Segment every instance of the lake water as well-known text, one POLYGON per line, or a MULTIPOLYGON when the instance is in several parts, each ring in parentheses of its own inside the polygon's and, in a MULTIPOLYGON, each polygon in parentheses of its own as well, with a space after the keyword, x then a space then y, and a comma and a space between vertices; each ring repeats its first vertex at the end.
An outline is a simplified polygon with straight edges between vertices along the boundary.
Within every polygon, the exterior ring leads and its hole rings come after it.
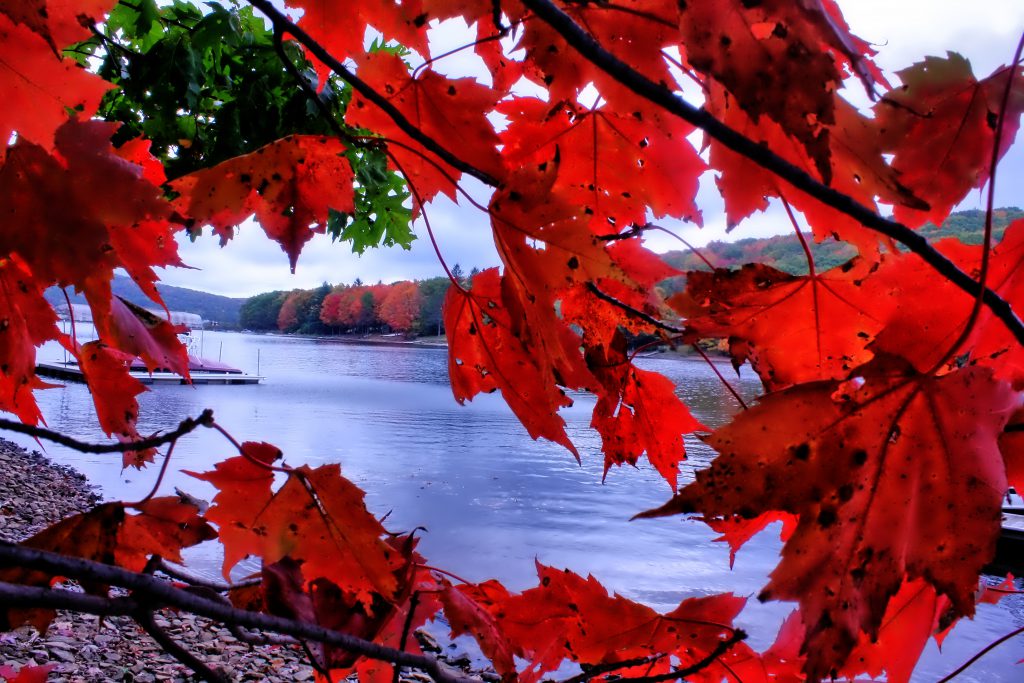
MULTIPOLYGON (((628 522, 634 513, 663 503, 672 491, 650 466, 614 468, 603 483, 599 437, 588 428, 593 399, 581 395, 564 415, 583 460, 582 467, 561 446, 532 441, 498 395, 480 396, 465 407, 454 402, 448 386, 445 349, 365 346, 327 341, 206 331, 201 338, 202 354, 267 377, 259 386, 160 386, 141 396, 141 434, 170 429, 209 406, 220 424, 240 440, 266 440, 281 448, 289 465, 341 462, 342 472, 366 491, 369 508, 379 516, 390 511, 387 527, 397 531, 426 526, 419 549, 431 563, 474 581, 495 577, 514 590, 536 584, 534 561, 593 575, 611 590, 663 610, 674 608, 682 598, 728 591, 752 597, 738 622, 750 632, 754 648, 767 647, 789 606, 754 600, 778 558, 777 528, 768 529, 741 549, 731 572, 727 545, 712 542, 716 535, 700 523, 681 518, 628 522)), ((1024 596, 1010 596, 996 606, 981 605, 975 621, 960 623, 939 653, 931 643, 915 680, 930 681, 945 675, 990 642, 1024 624, 1024 596)), ((641 366, 670 376, 697 417, 710 426, 721 424, 737 408, 706 364, 656 356, 639 360, 641 366)), ((85 473, 108 499, 136 500, 151 489, 157 470, 120 470, 120 455, 86 455, 45 443, 46 454, 85 473)), ((231 446, 212 430, 200 430, 181 439, 162 490, 170 494, 176 485, 201 498, 212 498, 213 488, 178 471, 184 469, 203 471, 232 454, 231 446)), ((72 384, 38 394, 48 426, 86 440, 102 440, 85 386, 72 384)), ((1024 637, 1002 644, 957 680, 969 681, 1023 680, 1024 637)), ((219 560, 207 549, 190 555, 190 565, 209 575, 219 575, 219 560)), ((707 462, 711 452, 699 442, 691 442, 684 477, 707 462)), ((755 395, 759 383, 747 375, 736 383, 745 394, 755 395)), ((48 347, 40 352, 41 361, 62 358, 61 351, 48 347)), ((14 436, 25 447, 39 448, 30 438, 14 436)))

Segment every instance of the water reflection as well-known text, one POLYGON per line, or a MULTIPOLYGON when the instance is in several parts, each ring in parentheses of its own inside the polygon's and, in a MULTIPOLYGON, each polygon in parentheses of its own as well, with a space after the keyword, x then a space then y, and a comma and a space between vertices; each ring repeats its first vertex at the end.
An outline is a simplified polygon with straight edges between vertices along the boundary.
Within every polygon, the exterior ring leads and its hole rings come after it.
MULTIPOLYGON (((628 522, 633 513, 661 504, 672 492, 650 466, 612 468, 603 484, 599 437, 588 427, 593 399, 582 395, 564 414, 569 432, 584 460, 580 466, 566 450, 547 442, 533 442, 497 395, 481 396, 463 408, 453 401, 447 382, 446 353, 443 349, 376 347, 282 337, 206 332, 201 344, 208 355, 267 377, 262 386, 162 386, 142 396, 142 433, 173 428, 184 417, 211 406, 219 422, 239 439, 267 440, 282 448, 289 464, 340 462, 344 473, 367 491, 367 503, 377 515, 392 511, 388 524, 396 530, 427 526, 421 548, 430 560, 475 581, 495 576, 514 589, 535 583, 534 560, 596 575, 608 588, 661 609, 672 609, 682 597, 726 591, 755 596, 778 559, 777 528, 759 535, 740 552, 734 571, 728 571, 728 551, 703 524, 684 518, 628 522)), ((981 606, 977 622, 962 624, 946 642, 943 657, 932 651, 921 668, 921 681, 939 678, 997 636, 1024 624, 1024 602, 1017 596, 996 607, 981 606)), ((706 365, 654 356, 639 363, 672 378, 697 418, 710 427, 722 424, 738 407, 706 365)), ((155 472, 120 471, 119 456, 82 455, 48 444, 48 454, 85 472, 111 498, 136 499, 150 488, 155 472)), ((204 470, 230 454, 230 447, 216 434, 205 429, 182 439, 164 488, 177 486, 206 499, 214 490, 177 470, 204 470)), ((87 390, 79 384, 41 393, 41 405, 51 427, 85 439, 100 439, 87 390)), ((756 648, 768 645, 787 606, 751 602, 742 618, 756 648)), ((991 653, 962 680, 1001 680, 1024 655, 1022 642, 1014 640, 991 653)), ((684 480, 709 461, 713 453, 697 439, 688 439, 689 462, 682 472, 684 480)), ((722 370, 745 396, 755 396, 759 384, 749 375, 738 378, 727 365, 722 370)), ((189 560, 207 573, 219 574, 219 559, 205 550, 189 560)), ((59 358, 60 351, 48 348, 42 358, 59 358)))

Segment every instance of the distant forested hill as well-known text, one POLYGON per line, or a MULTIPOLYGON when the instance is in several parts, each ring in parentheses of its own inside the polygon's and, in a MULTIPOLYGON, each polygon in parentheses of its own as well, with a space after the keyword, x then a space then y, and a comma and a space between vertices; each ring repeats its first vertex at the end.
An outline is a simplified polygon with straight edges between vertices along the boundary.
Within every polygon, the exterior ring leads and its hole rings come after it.
MULTIPOLYGON (((204 320, 233 327, 238 325, 240 307, 247 299, 227 297, 168 285, 158 284, 158 288, 169 310, 199 314, 204 320)), ((129 277, 116 274, 111 285, 114 294, 143 307, 151 308, 155 305, 147 298, 129 277)), ((60 305, 65 303, 63 292, 56 288, 50 288, 45 294, 47 300, 54 305, 60 305)), ((85 298, 80 295, 71 295, 71 303, 85 305, 85 298)))
MULTIPOLYGON (((750 238, 729 242, 712 242, 699 250, 715 267, 729 267, 751 262, 762 262, 792 274, 804 274, 808 271, 806 259, 797 237, 793 234, 766 238, 750 238)), ((919 229, 920 233, 932 241, 954 236, 967 244, 979 244, 982 240, 985 212, 980 210, 969 210, 953 213, 942 226, 926 225, 919 229)), ((808 236, 817 269, 823 271, 847 261, 858 253, 856 249, 846 243, 831 241, 817 244, 808 236)), ((692 251, 672 251, 663 255, 664 260, 679 270, 707 270, 707 265, 692 251)), ((1000 240, 1007 225, 1017 219, 1024 218, 1024 211, 1015 207, 994 210, 993 221, 995 240, 1000 240)), ((673 281, 672 285, 682 285, 673 281)))

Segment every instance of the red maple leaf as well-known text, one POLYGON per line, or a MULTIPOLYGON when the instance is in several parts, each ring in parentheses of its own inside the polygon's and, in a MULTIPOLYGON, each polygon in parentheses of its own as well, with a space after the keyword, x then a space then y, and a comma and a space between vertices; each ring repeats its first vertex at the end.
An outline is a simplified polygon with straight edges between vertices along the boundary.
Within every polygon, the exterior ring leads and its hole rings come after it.
MULTIPOLYGON (((566 447, 578 458, 578 454, 565 432, 565 422, 558 414, 558 409, 573 404, 561 388, 549 360, 531 353, 525 341, 514 332, 512 314, 502 303, 503 279, 496 269, 487 269, 476 276, 469 291, 451 286, 446 295, 443 310, 444 322, 449 340, 449 373, 453 395, 461 404, 480 393, 488 393, 500 389, 507 403, 533 438, 543 437, 566 447)), ((575 344, 567 329, 564 333, 567 349, 575 344)))
POLYGON ((316 233, 324 233, 330 209, 344 213, 352 213, 354 209, 352 168, 343 154, 345 147, 338 139, 316 136, 292 135, 270 143, 253 152, 189 174, 173 181, 170 186, 182 196, 176 202, 180 212, 193 218, 198 225, 211 225, 223 244, 233 237, 235 227, 253 214, 267 236, 279 243, 287 255, 293 272, 301 249, 316 233))
POLYGON ((994 552, 999 529, 999 505, 1007 484, 997 439, 1016 401, 1008 385, 995 381, 987 368, 967 368, 939 377, 919 373, 905 360, 881 356, 856 372, 851 382, 811 382, 773 393, 707 439, 721 455, 666 505, 642 517, 697 511, 709 517, 755 516, 779 511, 797 515, 800 519, 761 598, 799 600, 808 628, 805 643, 808 676, 819 679, 843 664, 863 633, 875 638, 890 600, 906 579, 921 578, 950 600, 955 615, 972 615, 978 573, 994 552))
POLYGON ((35 375, 36 356, 35 348, 47 341, 58 339, 57 316, 43 297, 38 285, 22 261, 16 257, 0 260, 0 318, 4 321, 0 344, 0 409, 16 414, 21 421, 30 424, 36 424, 43 418, 34 397, 34 390, 48 386, 35 375))
MULTIPOLYGON (((405 0, 400 3, 338 3, 331 0, 287 0, 287 6, 302 9, 304 13, 297 23, 331 53, 333 57, 343 62, 348 58, 364 55, 364 43, 368 28, 376 29, 386 40, 394 40, 405 47, 417 50, 425 57, 430 55, 426 32, 429 15, 424 11, 422 0, 405 0)), ((321 89, 331 69, 310 54, 310 59, 315 63, 321 89)))
POLYGON ((556 179, 550 191, 567 204, 583 206, 597 234, 614 233, 633 223, 645 223, 648 210, 656 217, 670 216, 702 223, 701 215, 694 203, 699 177, 707 167, 686 138, 694 129, 677 119, 665 120, 654 126, 640 110, 631 116, 618 115, 603 107, 587 109, 571 103, 555 105, 533 98, 515 98, 502 103, 498 110, 511 120, 502 135, 503 154, 509 163, 520 166, 543 163, 557 156, 559 160, 556 179))
POLYGON ((77 111, 84 117, 93 116, 110 85, 71 61, 62 59, 45 36, 32 30, 29 26, 12 24, 9 14, 0 13, 0 89, 5 95, 5 105, 0 116, 0 152, 6 149, 14 132, 21 139, 31 141, 46 150, 52 150, 54 132, 68 120, 67 110, 77 111))
POLYGON ((814 271, 806 276, 795 276, 762 264, 747 264, 739 270, 718 269, 712 272, 688 272, 686 293, 670 300, 675 309, 687 318, 687 329, 698 337, 728 339, 734 367, 748 360, 769 390, 818 379, 844 379, 851 369, 866 362, 872 354, 865 348, 882 326, 875 310, 877 294, 871 286, 869 272, 862 262, 854 261, 820 274, 814 271))
POLYGON ((507 659, 513 655, 527 661, 527 667, 518 673, 518 681, 533 683, 567 659, 588 666, 641 660, 621 667, 615 672, 621 675, 656 675, 668 672, 673 661, 681 668, 701 660, 733 634, 732 621, 746 600, 727 594, 683 600, 676 609, 664 614, 617 594, 612 595, 593 577, 584 578, 568 570, 559 570, 537 563, 539 585, 520 594, 511 594, 494 582, 449 589, 443 601, 446 607, 453 606, 458 627, 453 632, 470 631, 487 654, 502 664, 498 671, 510 679, 514 674, 507 659))
MULTIPOLYGON (((1010 70, 1004 66, 980 81, 974 77, 969 62, 960 55, 950 52, 946 58, 931 57, 897 73, 904 85, 887 93, 874 108, 886 153, 893 154, 892 166, 900 175, 901 182, 930 205, 930 209, 896 206, 893 211, 896 219, 915 227, 929 221, 940 225, 971 189, 982 187, 989 177, 996 122, 999 116, 1010 70)), ((1012 145, 1024 107, 1024 72, 1018 71, 1005 115, 1000 156, 1012 145)))
MULTIPOLYGON (((102 504, 87 512, 72 515, 21 542, 23 546, 118 566, 136 572, 142 571, 151 555, 155 554, 180 562, 182 549, 216 537, 216 533, 200 515, 195 505, 176 496, 150 499, 137 508, 138 514, 129 514, 126 504, 118 502, 102 504)), ((0 568, 0 580, 36 586, 48 586, 59 577, 49 572, 18 567, 0 568)), ((52 610, 41 609, 24 612, 0 610, 0 627, 18 626, 27 616, 42 633, 55 614, 52 610)), ((98 583, 83 582, 83 587, 90 591, 106 594, 106 586, 98 583)))
MULTIPOLYGON (((497 148, 501 142, 486 115, 501 97, 500 93, 469 78, 450 79, 428 68, 412 74, 409 67, 399 56, 386 52, 367 54, 359 60, 358 75, 384 97, 421 132, 452 150, 464 161, 494 177, 504 177, 503 164, 497 148)), ((389 146, 389 151, 424 203, 442 193, 454 200, 457 196, 455 184, 463 173, 447 165, 398 127, 389 115, 356 92, 346 112, 346 121, 352 125, 364 127, 400 144, 389 146)))
POLYGON ((220 528, 225 551, 224 576, 240 559, 248 555, 260 556, 265 564, 272 564, 287 556, 302 563, 302 574, 308 582, 324 578, 369 607, 375 594, 391 598, 399 586, 393 572, 402 564, 400 555, 391 550, 382 537, 386 533, 380 522, 367 511, 363 502, 363 492, 342 476, 336 464, 312 469, 304 466, 290 471, 285 483, 276 491, 272 491, 270 471, 252 460, 265 463, 274 460, 279 452, 268 444, 245 443, 243 447, 249 456, 232 458, 218 465, 215 471, 201 474, 188 472, 193 476, 211 483, 220 490, 206 516, 220 528), (244 512, 235 506, 244 500, 244 512))

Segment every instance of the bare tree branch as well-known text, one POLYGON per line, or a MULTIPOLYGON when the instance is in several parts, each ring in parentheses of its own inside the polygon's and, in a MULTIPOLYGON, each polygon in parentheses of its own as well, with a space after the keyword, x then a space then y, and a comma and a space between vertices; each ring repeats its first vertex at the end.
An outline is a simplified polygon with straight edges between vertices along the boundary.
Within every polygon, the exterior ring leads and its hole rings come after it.
POLYGON ((0 581, 0 603, 4 608, 13 607, 61 609, 102 616, 133 616, 140 608, 140 604, 133 599, 122 597, 112 598, 65 590, 15 584, 0 581))
MULTIPOLYGON (((404 652, 310 623, 239 609, 176 587, 168 581, 117 567, 0 541, 0 566, 15 566, 35 569, 78 580, 96 581, 129 589, 144 597, 147 608, 171 606, 220 622, 289 635, 297 638, 326 643, 366 657, 423 670, 439 683, 480 683, 449 668, 435 657, 404 652)), ((0 583, 0 605, 41 606, 70 609, 87 613, 109 615, 135 615, 140 608, 139 601, 120 598, 99 598, 69 591, 22 586, 0 583)))
POLYGON ((710 136, 730 149, 757 164, 823 203, 858 221, 866 227, 894 239, 919 256, 951 282, 974 297, 981 292, 985 304, 1006 326, 1020 343, 1024 344, 1024 324, 1007 302, 992 290, 985 288, 938 251, 920 234, 897 222, 883 218, 871 209, 815 179, 806 172, 726 125, 707 112, 688 103, 666 87, 653 82, 608 51, 592 36, 549 0, 522 0, 538 17, 550 26, 584 57, 636 94, 703 130, 710 136))
POLYGON ((158 447, 176 440, 200 427, 211 427, 214 423, 212 410, 206 409, 197 418, 186 418, 173 430, 162 435, 150 437, 130 442, 97 444, 81 441, 52 430, 5 419, 0 419, 0 429, 11 431, 54 442, 84 453, 110 453, 135 451, 158 447))

